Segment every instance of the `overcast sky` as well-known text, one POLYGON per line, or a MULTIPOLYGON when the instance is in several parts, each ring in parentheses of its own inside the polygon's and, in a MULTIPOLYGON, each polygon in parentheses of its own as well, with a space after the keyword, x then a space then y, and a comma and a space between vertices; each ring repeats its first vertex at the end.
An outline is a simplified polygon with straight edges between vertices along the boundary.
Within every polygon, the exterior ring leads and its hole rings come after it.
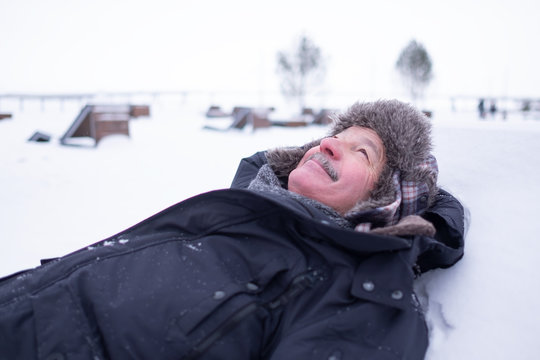
POLYGON ((275 0, 271 1, 241 0, 91 0, 0 0, 0 93, 23 92, 43 93, 154 90, 198 90, 279 91, 275 71, 277 50, 288 50, 299 35, 306 34, 322 49, 327 61, 327 72, 323 90, 383 96, 402 88, 394 66, 400 51, 412 38, 425 46, 432 58, 435 77, 429 88, 429 93, 439 95, 540 96, 539 2, 535 0, 462 0, 444 1, 424 0, 352 1, 348 0, 314 1, 275 0))

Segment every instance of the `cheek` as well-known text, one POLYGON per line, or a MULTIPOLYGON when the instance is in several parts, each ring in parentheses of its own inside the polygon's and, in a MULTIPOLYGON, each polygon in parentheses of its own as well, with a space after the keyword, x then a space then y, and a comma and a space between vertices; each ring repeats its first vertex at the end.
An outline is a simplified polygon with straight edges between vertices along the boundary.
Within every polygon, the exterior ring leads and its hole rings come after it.
POLYGON ((374 185, 375 184, 373 174, 365 169, 364 171, 360 171, 350 174, 347 179, 348 186, 351 191, 355 195, 354 197, 358 200, 366 200, 374 185))
POLYGON ((289 174, 288 181, 288 190, 305 195, 312 186, 311 180, 312 179, 311 175, 301 164, 289 174))

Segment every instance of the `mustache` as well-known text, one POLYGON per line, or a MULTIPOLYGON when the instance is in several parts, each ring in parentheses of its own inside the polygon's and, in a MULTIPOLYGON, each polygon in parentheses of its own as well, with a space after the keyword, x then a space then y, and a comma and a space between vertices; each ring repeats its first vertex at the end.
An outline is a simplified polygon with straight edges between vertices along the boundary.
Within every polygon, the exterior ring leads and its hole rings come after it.
POLYGON ((309 157, 308 160, 314 160, 318 162, 333 181, 336 182, 339 178, 337 173, 331 163, 326 156, 321 153, 315 153, 309 157))

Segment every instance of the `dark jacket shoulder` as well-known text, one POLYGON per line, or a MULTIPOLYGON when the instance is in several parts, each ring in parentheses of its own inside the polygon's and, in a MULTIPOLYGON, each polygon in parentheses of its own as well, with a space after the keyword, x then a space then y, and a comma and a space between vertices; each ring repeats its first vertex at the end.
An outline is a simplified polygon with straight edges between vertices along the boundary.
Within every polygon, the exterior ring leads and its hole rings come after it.
POLYGON ((257 173, 262 166, 267 163, 265 152, 258 152, 253 155, 249 157, 244 158, 241 160, 231 185, 231 188, 236 189, 247 188, 252 180, 254 179, 257 173))

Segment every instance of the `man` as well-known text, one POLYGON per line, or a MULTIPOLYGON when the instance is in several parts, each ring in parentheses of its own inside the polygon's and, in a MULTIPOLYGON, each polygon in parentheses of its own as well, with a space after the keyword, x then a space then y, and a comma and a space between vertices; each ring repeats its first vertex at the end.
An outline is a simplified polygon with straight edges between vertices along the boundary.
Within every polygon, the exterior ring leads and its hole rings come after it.
POLYGON ((106 240, 26 272, 19 273, 0 281, 0 358, 79 359, 198 359, 423 359, 427 346, 427 331, 421 309, 412 290, 413 279, 425 270, 453 265, 463 254, 463 209, 457 200, 436 186, 437 167, 431 154, 430 123, 419 111, 396 100, 357 104, 337 117, 328 137, 299 147, 273 149, 242 160, 230 189, 203 194, 182 202, 106 240))

